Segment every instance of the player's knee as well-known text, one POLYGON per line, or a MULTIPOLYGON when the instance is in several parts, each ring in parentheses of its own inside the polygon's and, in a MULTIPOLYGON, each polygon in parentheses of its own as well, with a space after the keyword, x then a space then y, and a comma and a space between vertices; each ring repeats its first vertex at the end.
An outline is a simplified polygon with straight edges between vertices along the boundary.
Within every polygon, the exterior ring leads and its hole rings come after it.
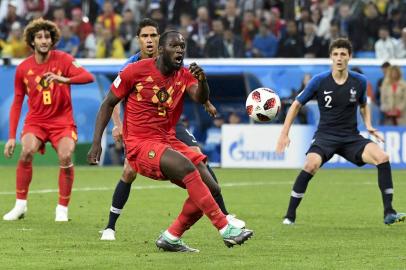
POLYGON ((71 164, 72 160, 72 153, 69 151, 61 151, 59 152, 58 153, 58 158, 60 162, 60 165, 65 166, 67 166, 71 164))
POLYGON ((125 166, 124 169, 122 176, 122 180, 126 183, 131 183, 136 179, 137 173, 130 167, 125 166))
POLYGON ((23 147, 20 155, 20 159, 23 161, 29 161, 33 159, 33 154, 34 156, 35 150, 33 148, 29 147, 23 147))
POLYGON ((306 162, 303 169, 307 172, 313 175, 315 174, 320 167, 320 166, 321 165, 316 162, 309 161, 311 162, 306 162))
POLYGON ((387 153, 383 153, 383 154, 378 156, 377 159, 377 164, 381 164, 384 163, 389 162, 389 155, 387 153))

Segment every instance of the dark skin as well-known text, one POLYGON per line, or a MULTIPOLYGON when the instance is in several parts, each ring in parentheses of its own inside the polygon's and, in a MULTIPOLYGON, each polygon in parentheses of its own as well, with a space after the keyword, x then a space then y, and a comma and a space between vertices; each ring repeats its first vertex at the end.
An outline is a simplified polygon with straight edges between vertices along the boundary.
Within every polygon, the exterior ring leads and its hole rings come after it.
MULTIPOLYGON (((197 168, 203 180, 210 190, 213 196, 220 193, 220 188, 210 174, 205 165, 201 162, 196 166, 182 154, 168 147, 164 152, 161 158, 160 165, 161 170, 166 177, 176 184, 183 186, 182 179, 197 168)), ((169 34, 165 43, 158 48, 159 54, 156 61, 156 66, 161 73, 167 76, 180 69, 183 65, 183 60, 185 52, 185 40, 181 34, 175 32, 169 34)), ((102 152, 101 141, 102 134, 110 119, 114 108, 121 100, 110 90, 100 108, 97 117, 92 146, 88 153, 87 159, 89 164, 94 165, 98 164, 102 152)), ((195 63, 193 63, 189 66, 189 70, 198 81, 198 84, 191 85, 186 90, 192 99, 196 102, 204 104, 208 99, 209 95, 209 89, 206 78, 202 68, 195 63)))

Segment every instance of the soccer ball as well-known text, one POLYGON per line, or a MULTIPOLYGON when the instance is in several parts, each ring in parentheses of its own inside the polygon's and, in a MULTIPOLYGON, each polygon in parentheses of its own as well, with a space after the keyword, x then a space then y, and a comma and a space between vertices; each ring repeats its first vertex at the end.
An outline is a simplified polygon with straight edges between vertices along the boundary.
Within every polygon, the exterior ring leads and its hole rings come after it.
POLYGON ((254 120, 258 122, 268 122, 273 120, 277 115, 280 110, 281 104, 279 96, 272 89, 261 87, 263 88, 258 88, 252 91, 248 96, 246 100, 246 110, 248 115, 254 120))

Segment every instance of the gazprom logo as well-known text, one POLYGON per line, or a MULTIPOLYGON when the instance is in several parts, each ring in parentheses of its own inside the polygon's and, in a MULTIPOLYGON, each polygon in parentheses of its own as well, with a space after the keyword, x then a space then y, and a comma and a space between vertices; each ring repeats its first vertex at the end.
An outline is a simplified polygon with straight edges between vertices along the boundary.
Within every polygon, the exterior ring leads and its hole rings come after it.
POLYGON ((274 151, 262 150, 256 150, 246 149, 244 144, 244 140, 243 136, 239 136, 241 137, 237 140, 231 143, 228 151, 231 158, 236 161, 283 161, 285 158, 285 154, 278 154, 274 151))

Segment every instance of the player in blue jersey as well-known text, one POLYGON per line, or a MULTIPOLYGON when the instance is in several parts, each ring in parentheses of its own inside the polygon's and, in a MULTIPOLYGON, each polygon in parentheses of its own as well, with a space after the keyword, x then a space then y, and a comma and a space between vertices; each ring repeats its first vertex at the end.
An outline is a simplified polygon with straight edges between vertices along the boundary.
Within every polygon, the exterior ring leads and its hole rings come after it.
MULTIPOLYGON (((112 204, 110 211, 108 224, 102 232, 101 240, 115 240, 115 224, 129 196, 132 182, 135 180, 137 174, 131 167, 125 158, 123 173, 120 180, 117 185, 113 195, 112 204)), ((143 59, 156 57, 158 53, 159 30, 157 22, 147 18, 142 20, 139 24, 137 32, 137 37, 140 49, 140 52, 130 57, 121 68, 120 72, 128 65, 143 59)), ((195 138, 186 128, 183 123, 178 122, 176 126, 176 137, 197 152, 202 153, 195 138)), ((241 228, 245 227, 245 222, 236 218, 229 214, 225 206, 221 192, 217 191, 213 196, 220 208, 222 212, 226 215, 228 222, 236 227, 241 228)), ((115 107, 112 117, 114 124, 112 132, 115 142, 122 142, 122 122, 120 116, 120 107, 119 104, 115 107)), ((212 116, 216 115, 216 109, 208 100, 204 105, 206 111, 212 116)), ((207 164, 207 168, 213 179, 217 184, 217 178, 211 169, 207 164)))
POLYGON ((359 105, 365 126, 369 133, 379 141, 383 141, 383 138, 371 124, 370 110, 367 104, 366 89, 367 84, 365 76, 348 70, 348 63, 352 55, 352 45, 347 39, 341 38, 332 42, 329 49, 329 54, 332 61, 332 70, 318 74, 312 78, 308 85, 298 96, 288 111, 277 145, 276 151, 281 154, 291 141, 288 136, 290 128, 301 107, 313 98, 317 98, 320 115, 320 120, 311 145, 307 153, 304 167, 296 179, 293 187, 287 212, 282 224, 294 224, 296 217, 296 210, 304 195, 309 182, 321 166, 331 158, 334 154, 338 154, 360 167, 366 164, 376 165, 378 171, 378 183, 382 196, 384 211, 384 224, 391 224, 405 220, 406 215, 402 213, 397 213, 392 206, 393 187, 389 157, 377 144, 361 136, 357 128, 357 109, 359 105))

